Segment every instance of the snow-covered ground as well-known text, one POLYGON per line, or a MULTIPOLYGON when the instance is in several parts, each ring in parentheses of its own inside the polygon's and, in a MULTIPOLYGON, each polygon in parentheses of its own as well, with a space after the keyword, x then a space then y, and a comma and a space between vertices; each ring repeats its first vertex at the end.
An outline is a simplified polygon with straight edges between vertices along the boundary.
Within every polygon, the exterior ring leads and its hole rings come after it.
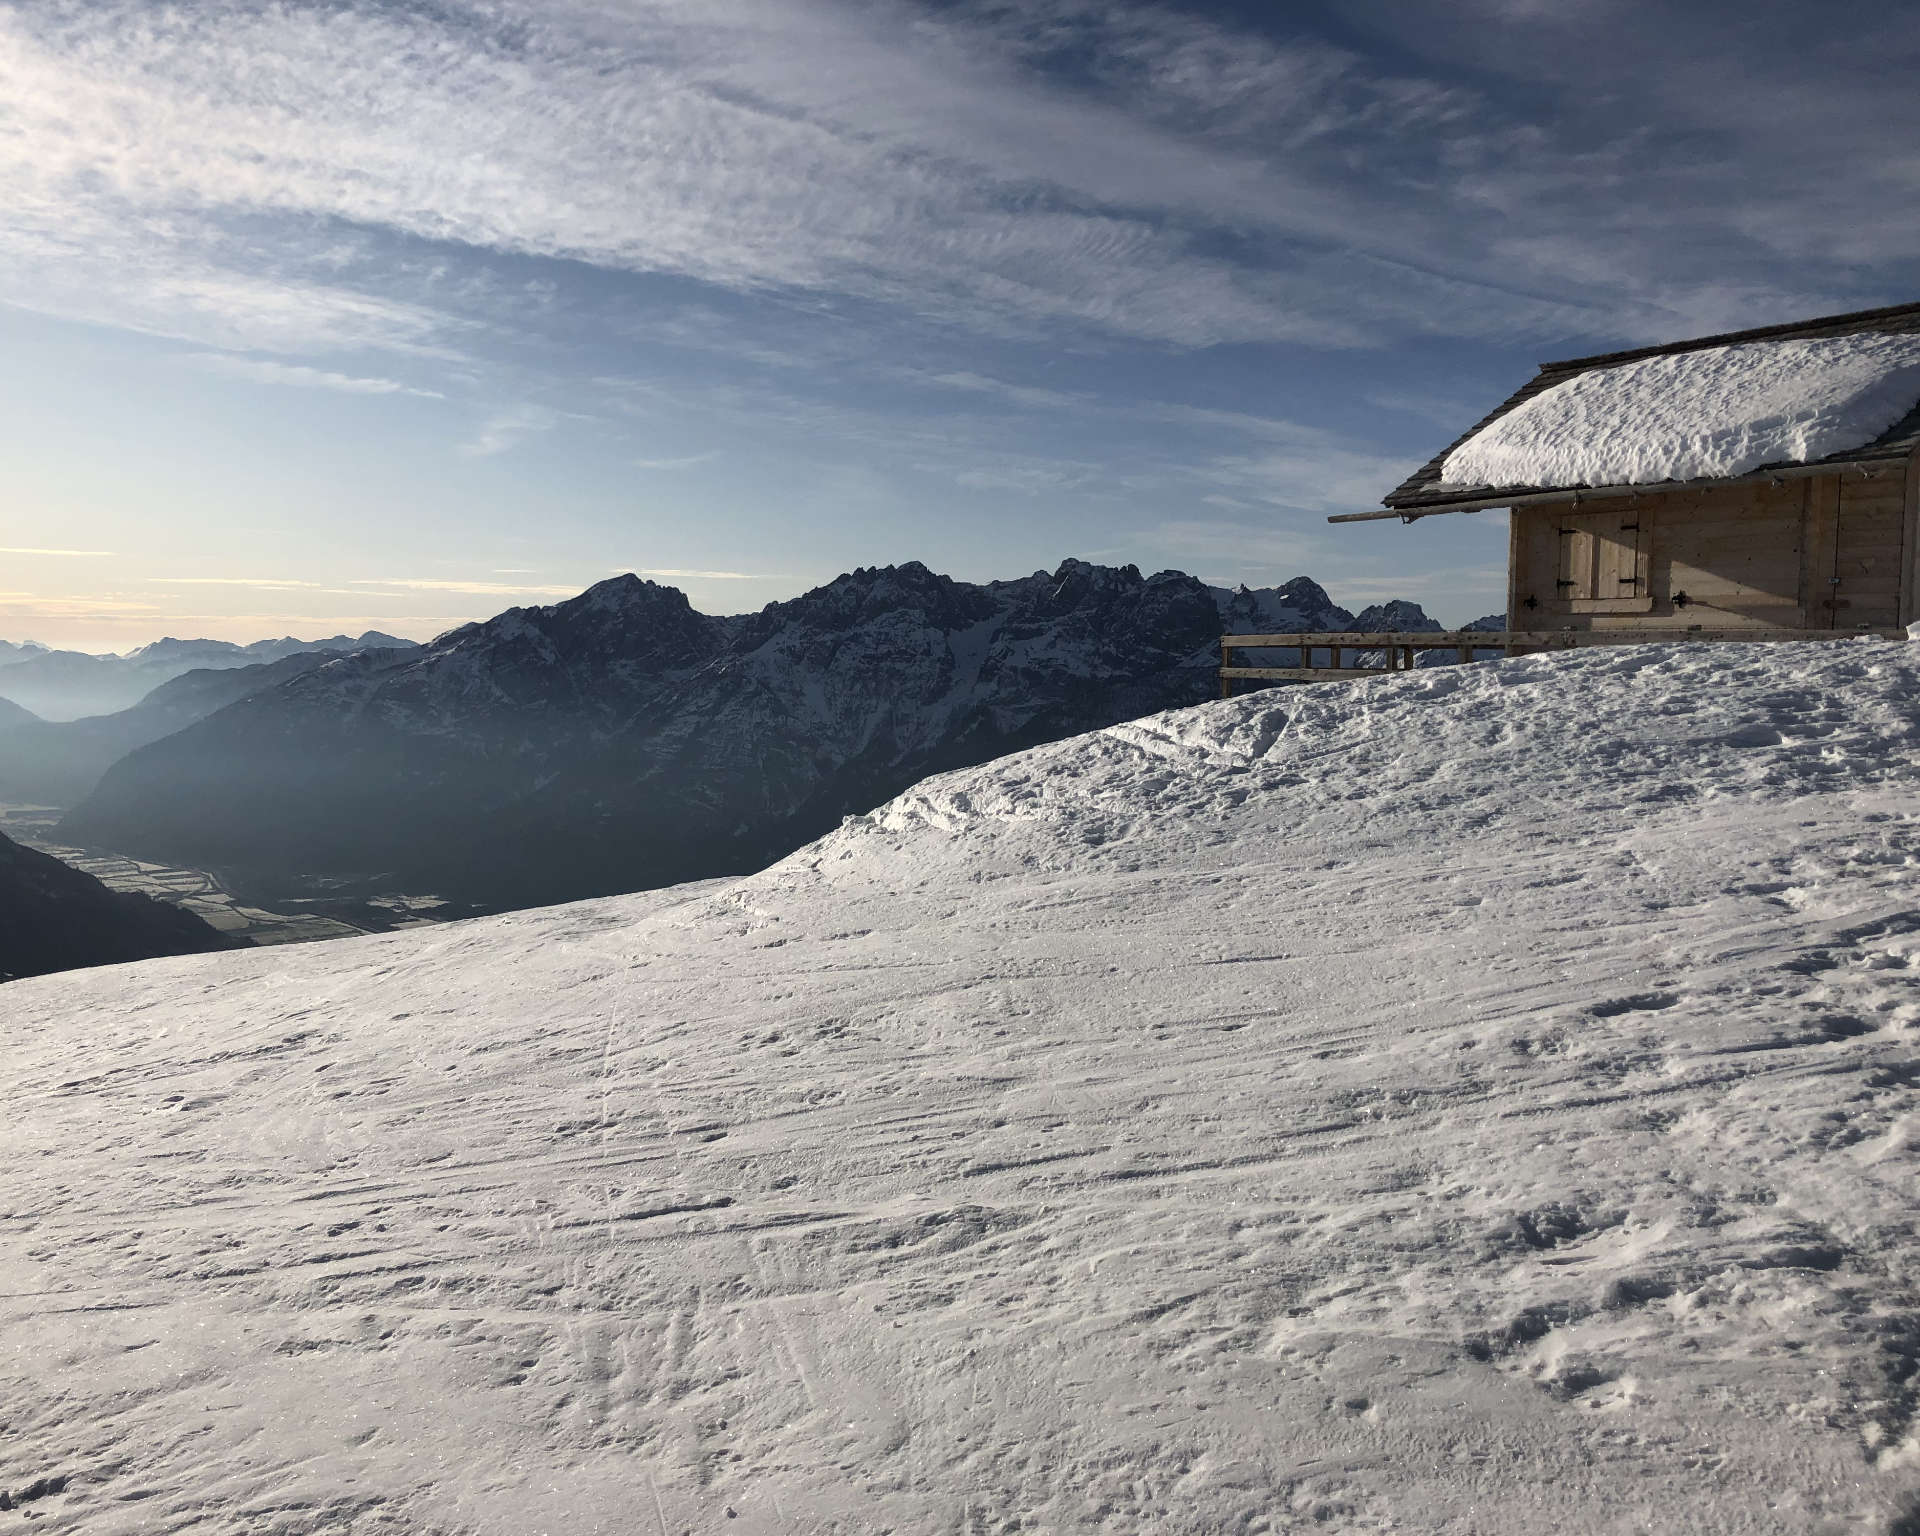
POLYGON ((624 1533, 1449 1531, 1876 1533, 1900 1528, 1920 1484, 1920 1249, 1914 1231, 1920 1064, 1920 646, 1860 643, 1585 651, 1245 697, 1140 721, 935 780, 755 877, 381 937, 55 976, 3 989, 0 1482, 70 1481, 25 1505, 37 1531, 624 1533))
POLYGON ((1599 486, 1739 475, 1769 465, 1806 462, 1864 446, 1908 414, 1920 399, 1920 335, 1867 333, 1824 339, 1765 341, 1661 355, 1581 373, 1532 397, 1459 445, 1442 465, 1441 482, 1461 486, 1599 486))

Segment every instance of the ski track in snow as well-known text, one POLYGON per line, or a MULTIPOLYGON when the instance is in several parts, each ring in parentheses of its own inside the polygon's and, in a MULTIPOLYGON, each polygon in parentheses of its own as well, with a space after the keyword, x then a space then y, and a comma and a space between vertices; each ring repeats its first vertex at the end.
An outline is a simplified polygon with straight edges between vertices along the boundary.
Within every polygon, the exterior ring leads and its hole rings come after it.
POLYGON ((325 945, 125 966, 8 984, 0 1234, 0 1487, 68 1477, 27 1504, 37 1532, 773 1533, 1316 1530, 1882 1532, 1920 1490, 1920 1328, 1913 1136, 1920 1087, 1919 647, 1858 644, 1590 651, 1245 697, 1114 728, 929 782, 758 876, 325 945))

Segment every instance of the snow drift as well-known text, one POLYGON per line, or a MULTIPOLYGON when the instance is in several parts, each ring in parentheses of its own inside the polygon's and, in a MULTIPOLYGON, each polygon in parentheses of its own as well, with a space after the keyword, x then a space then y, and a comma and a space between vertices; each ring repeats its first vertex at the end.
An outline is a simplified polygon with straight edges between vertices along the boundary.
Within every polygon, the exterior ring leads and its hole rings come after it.
POLYGON ((1920 403, 1920 336, 1863 333, 1830 339, 1766 341, 1662 355, 1585 372, 1545 390, 1497 419, 1454 449, 1442 465, 1441 482, 1460 487, 1567 487, 1630 484, 1733 476, 1771 465, 1808 462, 1867 445, 1920 403))
POLYGON ((1579 652, 1235 699, 1119 726, 930 781, 756 876, 366 940, 110 969, 9 986, 3 1227, 8 1475, 49 1531, 211 1528, 290 1532, 1620 1531, 1887 1531, 1920 1488, 1920 1307, 1915 1236, 1920 689, 1916 647, 1864 641, 1827 646, 1663 647, 1579 652))

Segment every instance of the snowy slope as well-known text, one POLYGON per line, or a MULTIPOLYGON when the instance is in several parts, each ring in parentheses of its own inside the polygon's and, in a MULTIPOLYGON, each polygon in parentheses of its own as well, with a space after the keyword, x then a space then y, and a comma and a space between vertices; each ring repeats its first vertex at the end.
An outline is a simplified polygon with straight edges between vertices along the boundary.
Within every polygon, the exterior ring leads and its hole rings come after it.
POLYGON ((1598 486, 1738 475, 1767 465, 1807 462, 1866 445, 1901 419, 1920 401, 1920 336, 1864 333, 1836 338, 1758 342, 1663 355, 1581 373, 1529 399, 1456 447, 1442 466, 1441 482, 1459 486, 1598 486))
POLYGON ((1916 647, 1857 644, 1587 651, 1236 699, 1134 722, 930 781, 757 876, 365 940, 107 970, 6 986, 1 1274, 7 1481, 71 1480, 31 1502, 39 1531, 645 1532, 1888 1531, 1920 1490, 1920 1251, 1914 1236, 1920 881, 1916 647))

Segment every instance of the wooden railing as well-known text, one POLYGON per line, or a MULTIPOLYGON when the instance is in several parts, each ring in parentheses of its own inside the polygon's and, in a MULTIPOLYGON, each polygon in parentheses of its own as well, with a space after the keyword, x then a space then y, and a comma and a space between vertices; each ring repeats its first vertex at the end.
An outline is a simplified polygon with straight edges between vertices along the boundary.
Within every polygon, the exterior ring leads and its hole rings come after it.
POLYGON ((1905 629, 1865 628, 1850 630, 1661 628, 1637 627, 1600 630, 1388 632, 1321 632, 1222 636, 1221 697, 1231 697, 1235 681, 1306 682, 1381 676, 1414 669, 1417 651, 1458 650, 1469 660, 1481 659, 1479 651, 1509 656, 1528 652, 1605 645, 1687 642, 1757 642, 1852 639, 1862 636, 1904 640, 1905 629), (1287 667, 1235 665, 1234 652, 1244 649, 1298 649, 1301 664, 1287 667), (1316 656, 1326 655, 1325 664, 1316 664, 1316 656))

